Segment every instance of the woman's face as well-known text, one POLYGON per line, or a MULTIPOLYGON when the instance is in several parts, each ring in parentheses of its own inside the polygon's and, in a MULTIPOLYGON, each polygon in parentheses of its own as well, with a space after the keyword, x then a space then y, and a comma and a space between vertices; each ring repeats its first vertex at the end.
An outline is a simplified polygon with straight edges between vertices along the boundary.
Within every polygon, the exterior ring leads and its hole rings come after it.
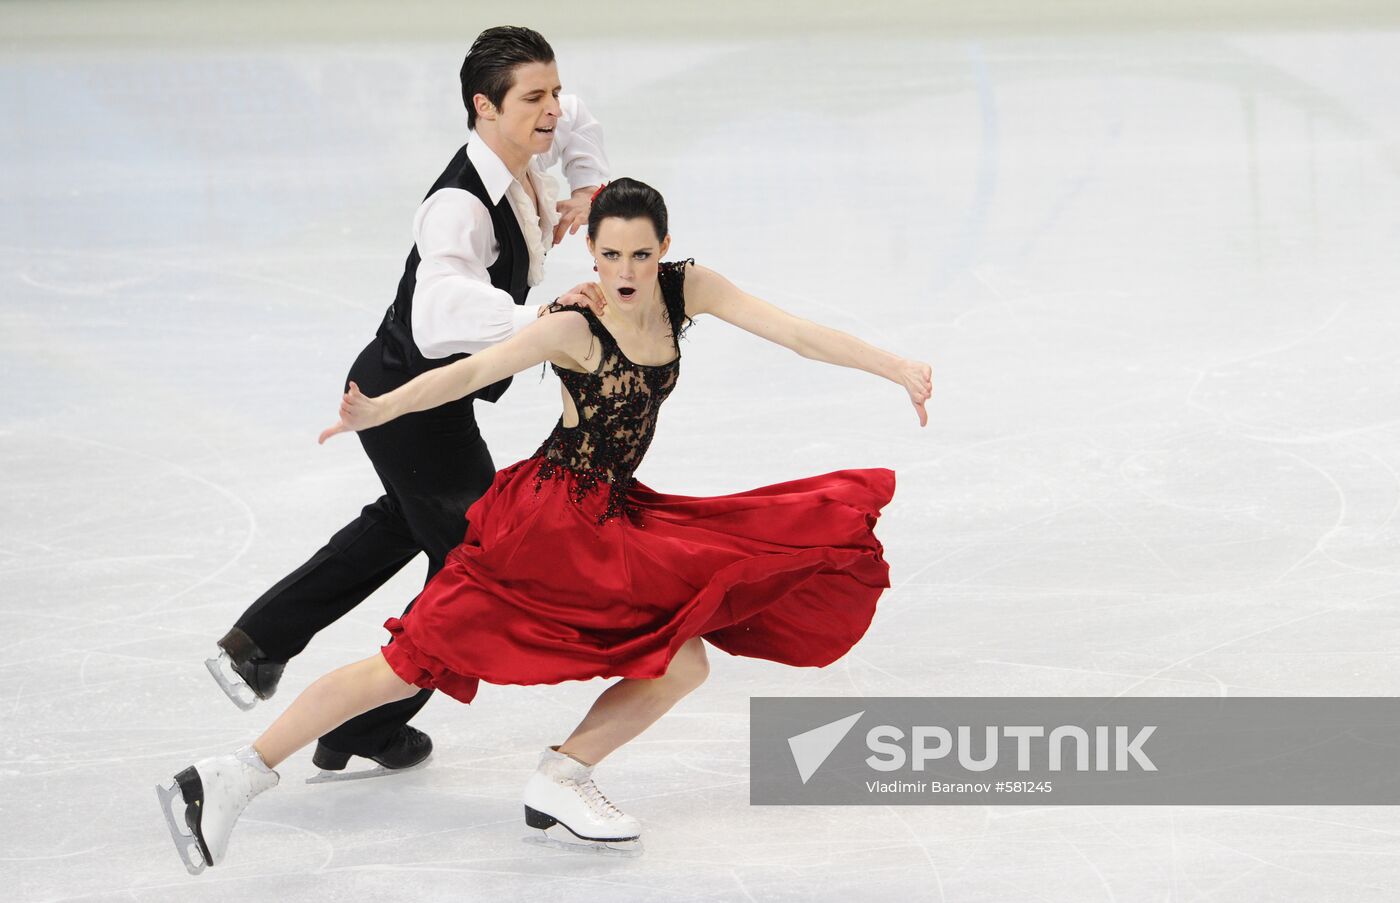
POLYGON ((597 265, 599 279, 610 301, 615 299, 627 308, 651 297, 657 279, 659 262, 669 247, 669 236, 658 242, 655 227, 649 217, 628 218, 608 217, 599 222, 596 237, 588 243, 597 265))

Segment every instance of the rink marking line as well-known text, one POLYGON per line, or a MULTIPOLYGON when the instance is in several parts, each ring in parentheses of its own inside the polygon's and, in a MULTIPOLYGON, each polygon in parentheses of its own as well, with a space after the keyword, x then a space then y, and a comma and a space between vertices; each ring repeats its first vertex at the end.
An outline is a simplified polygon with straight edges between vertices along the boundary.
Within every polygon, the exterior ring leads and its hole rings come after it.
POLYGON ((731 868, 728 870, 731 877, 749 903, 757 903, 757 901, 740 877, 736 868, 731 868))
MULTIPOLYGON (((188 275, 219 277, 282 289, 325 300, 357 312, 367 313, 379 311, 379 306, 359 303, 334 292, 274 277, 256 275, 237 268, 237 259, 232 259, 226 264, 202 265, 131 254, 68 252, 57 249, 46 249, 49 256, 65 258, 77 257, 86 261, 96 260, 156 268, 188 275)), ((38 281, 26 271, 19 271, 18 276, 21 281, 41 290, 70 295, 99 295, 159 278, 158 274, 150 272, 137 276, 115 281, 110 286, 96 287, 70 287, 38 281)), ((299 260, 293 256, 287 256, 286 260, 299 260)))
POLYGON ((1117 898, 1112 889, 1111 885, 1100 868, 1085 852, 1080 844, 1062 832, 1060 837, 1089 868, 1098 880, 1103 889, 1108 901, 1112 903, 1117 903, 1117 898))
MULTIPOLYGON (((1343 570, 1340 574, 1334 575, 1334 579, 1359 574, 1373 575, 1393 580, 1400 578, 1400 570, 1384 570, 1372 567, 1364 567, 1340 560, 1325 550, 1319 553, 1321 557, 1343 570)), ((1288 585, 1295 586, 1300 585, 1296 580, 1288 585)), ((1400 593, 1400 587, 1395 591, 1400 593)))
MULTIPOLYGON (((43 531, 43 539, 33 538, 26 540, 38 544, 45 541, 70 544, 76 539, 81 539, 96 534, 102 534, 112 529, 112 525, 102 520, 100 516, 90 519, 86 510, 82 515, 63 522, 46 525, 43 531)), ((185 508, 170 508, 124 521, 120 527, 125 530, 162 524, 183 515, 188 508, 193 506, 187 504, 185 508)), ((139 485, 147 476, 140 475, 133 479, 115 476, 106 482, 127 489, 147 489, 151 487, 139 485)), ((73 551, 70 545, 58 546, 43 546, 48 551, 73 551)), ((99 491, 104 488, 91 480, 85 484, 90 491, 99 491)))
POLYGON ((1218 407, 1212 407, 1197 400, 1197 396, 1207 379, 1223 369, 1240 365, 1249 361, 1289 351, 1313 341, 1331 326, 1349 307, 1349 302, 1342 301, 1325 320, 1303 334, 1280 344, 1261 349, 1239 357, 1230 358, 1207 365, 1199 369, 1187 368, 1187 372, 1195 372, 1195 377, 1185 396, 1184 402, 1187 408, 1197 411, 1213 419, 1237 434, 1246 429, 1267 429, 1267 424, 1250 423, 1218 407))
MULTIPOLYGON (((1277 811, 1277 807, 1199 807, 1196 814, 1219 817, 1229 815, 1240 815, 1290 821, 1299 821, 1331 827, 1338 827, 1400 839, 1400 831, 1388 830, 1372 826, 1277 811)), ((1387 807, 1367 807, 1381 809, 1387 807)), ((1391 852, 1385 855, 1396 855, 1391 852)))
MULTIPOLYGON (((192 554, 141 555, 125 556, 84 557, 79 550, 73 550, 69 559, 43 562, 28 562, 24 564, 8 567, 0 567, 0 577, 23 573, 61 568, 80 567, 90 565, 103 565, 180 560, 193 560, 196 556, 192 554)), ((190 576, 173 569, 166 569, 166 573, 176 576, 190 576)), ((60 550, 48 548, 43 550, 53 555, 60 550)))
MULTIPOLYGON (((1347 447, 1361 455, 1370 459, 1391 475, 1395 490, 1395 500, 1385 518, 1376 528, 1378 531, 1387 527, 1400 511, 1400 471, 1398 471, 1372 450, 1353 443, 1348 443, 1347 447)), ((1395 423, 1400 423, 1398 419, 1395 423)))
POLYGON ((271 827, 283 828, 310 837, 326 848, 325 858, 315 871, 319 872, 325 871, 336 855, 335 844, 324 835, 314 830, 294 824, 264 819, 246 817, 242 819, 245 824, 256 824, 271 827))
MULTIPOLYGON (((732 780, 740 780, 742 776, 731 771, 725 772, 703 767, 684 760, 681 753, 675 753, 669 759, 676 767, 696 773, 732 780)), ((746 781, 747 777, 741 779, 746 781)))
POLYGON ((900 807, 885 806, 881 807, 887 817, 893 818, 904 830, 922 854, 931 872, 938 894, 938 899, 946 903, 947 899, 941 872, 927 844, 900 811, 900 807))
POLYGON ((103 844, 89 849, 65 853, 36 856, 16 857, 0 856, 0 862, 22 862, 45 861, 83 856, 106 849, 107 845, 103 844))
POLYGON ((1113 677, 1180 683, 1195 685, 1207 685, 1213 682, 1218 686, 1223 686, 1238 690, 1276 691, 1276 688, 1258 687, 1241 684, 1224 684, 1216 678, 1211 681, 1149 676, 1127 672, 1123 672, 1040 664, 1031 662, 1020 662, 996 659, 975 659, 973 664, 987 664, 1079 673, 1089 676, 1113 677))
POLYGON ((1096 512, 1108 522, 1132 538, 1134 542, 1152 558, 1156 560, 1170 575, 1184 581, 1185 575, 1158 552, 1155 546, 1142 536, 1140 532, 1124 521, 1112 514, 1101 504, 1070 490, 1072 497, 1078 499, 1080 505, 1086 506, 1096 512))
POLYGON ((9 717, 15 717, 19 711, 19 707, 32 675, 31 673, 24 673, 13 698, 12 703, 9 709, 9 717))
MULTIPOLYGON (((1202 890, 1196 887, 1198 882, 1192 881, 1194 894, 1189 900, 1194 901, 1201 901, 1216 897, 1234 885, 1244 881, 1257 881, 1256 875, 1266 867, 1257 861, 1255 863, 1209 888, 1202 890)), ((1174 856, 1177 851, 1174 844, 1173 849, 1174 856)))
MULTIPOLYGON (((462 864, 457 866, 442 863, 406 864, 387 863, 337 866, 320 870, 329 873, 363 871, 439 872, 455 874, 464 872, 485 874, 516 875, 529 874, 538 878, 538 871, 524 872, 508 869, 492 869, 472 867, 466 863, 499 861, 503 859, 525 861, 536 861, 531 857, 491 856, 472 860, 459 860, 462 864)), ((1266 813, 1264 817, 1320 823, 1346 828, 1358 828, 1393 837, 1400 834, 1342 822, 1266 813)), ((1041 833, 1062 830, 1054 824, 1004 831, 997 831, 989 835, 995 839, 1004 839, 1018 834, 1041 833)), ((1253 815, 1245 808, 1237 808, 1220 811, 1221 807, 1202 807, 1191 815, 1211 816, 1228 815, 1232 816, 1253 815)), ((607 884, 633 887, 632 882, 568 875, 550 879, 550 883, 581 878, 607 884)), ((985 843, 988 838, 986 832, 976 837, 951 838, 939 842, 951 845, 964 845, 970 843, 985 843)), ((825 840, 809 841, 792 841, 780 840, 773 843, 777 846, 831 846, 834 842, 825 840)), ((1061 816, 1066 814, 1063 810, 1050 807, 1037 807, 1033 813, 1016 812, 1007 814, 1019 817, 1029 814, 1039 814, 1061 816)), ((375 842, 403 844, 422 837, 454 833, 459 828, 425 835, 414 835, 407 839, 403 837, 375 842)), ((145 890, 165 887, 188 886, 188 882, 182 881, 153 885, 143 885, 135 890, 145 890)), ((1065 841, 1062 835, 1047 837, 1040 845, 1063 847, 1065 841)), ((675 863, 732 864, 732 860, 717 862, 707 860, 674 859, 675 863)), ((887 844, 873 848, 879 850, 906 848, 909 844, 887 844)), ((1134 813, 1124 813, 1130 822, 1138 822, 1144 819, 1134 813)), ((780 864, 780 868, 787 871, 800 870, 798 865, 780 864)), ((219 880, 226 882, 232 880, 246 880, 246 876, 233 875, 219 880)), ((1161 815, 1150 815, 1146 818, 1175 817, 1176 812, 1168 812, 1161 815)), ((281 873, 287 877, 306 875, 304 871, 281 873)), ((96 894, 86 894, 64 899, 82 899, 96 894)), ((1026 890, 1008 882, 1002 882, 1024 893, 1026 890)), ((348 847, 344 852, 363 847, 359 844, 348 847)), ((850 846, 836 841, 835 846, 850 846)), ((278 874, 261 877, 277 878, 278 874)), ((1358 852, 1354 850, 1342 850, 1342 852, 1358 852)), ((1317 875, 1301 873, 1313 878, 1317 875)), ((508 823, 502 820, 494 824, 508 823)), ((281 824, 274 822, 265 822, 269 824, 281 824)))
MULTIPOLYGON (((853 659, 895 680, 900 680, 852 651, 839 661, 841 674, 845 677, 847 683, 858 693, 866 695, 853 673, 851 668, 853 659)), ((926 563, 908 576, 889 588, 882 596, 888 608, 889 601, 902 589, 912 584, 915 579, 940 562, 941 558, 926 563)), ((912 611, 912 608, 895 607, 893 612, 912 611)), ((891 620, 887 617, 885 621, 891 620)))
POLYGON ((892 680, 898 681, 905 680, 896 675, 879 667, 864 657, 851 652, 846 657, 852 659, 854 663, 857 663, 868 669, 876 672, 892 680))
MULTIPOLYGON (((1329 471, 1304 456, 1279 449, 1280 453, 1299 461, 1315 470, 1331 483, 1339 498, 1341 506, 1336 523, 1316 543, 1313 550, 1276 578, 1275 584, 1314 555, 1321 557, 1350 573, 1369 573, 1393 578, 1400 573, 1355 565, 1340 560, 1327 551, 1327 542, 1333 535, 1344 527, 1348 509, 1346 492, 1329 471)), ((1400 474, 1383 459, 1372 450, 1352 441, 1344 441, 1340 447, 1344 450, 1369 459, 1390 475, 1395 491, 1395 500, 1383 520, 1371 529, 1377 533, 1385 529, 1400 511, 1400 474)), ((1265 437, 1245 437, 1266 445, 1287 444, 1265 437)), ((1353 429, 1349 434, 1359 432, 1353 429)))
MULTIPOLYGON (((76 626, 19 641, 2 649, 9 649, 24 643, 50 639, 56 636, 75 633, 85 629, 119 624, 129 626, 144 618, 164 616, 167 612, 148 612, 112 618, 92 619, 47 614, 43 617, 76 622, 76 626)), ((137 642, 128 638, 123 638, 89 649, 64 649, 61 654, 78 655, 88 651, 109 655, 119 655, 128 658, 159 662, 167 666, 182 666, 189 663, 179 658, 164 659, 112 652, 108 650, 137 642)), ((181 629, 160 624, 146 624, 144 629, 167 635, 200 639, 208 639, 204 632, 192 629, 181 629)), ((50 652, 30 659, 6 659, 0 662, 0 673, 9 668, 18 668, 37 663, 52 663, 55 654, 50 652)), ((227 607, 225 602, 212 602, 197 606, 182 607, 180 612, 185 613, 217 607, 222 608, 227 607)), ((4 614, 17 614, 12 611, 4 614)))
POLYGON ((156 277, 150 274, 113 280, 103 284, 68 286, 40 281, 26 271, 20 271, 17 275, 20 282, 42 291, 71 296, 105 296, 117 291, 150 282, 156 277))
MULTIPOLYGON (((1290 444, 1297 445, 1323 444, 1382 429, 1389 429, 1400 426, 1400 418, 1392 420, 1379 421, 1371 424, 1332 431, 1333 432, 1286 437, 1256 436, 1240 433, 1241 437, 1272 444, 1286 445, 1290 444)), ((1263 425, 1256 425, 1251 428, 1268 428, 1263 425)))
MULTIPOLYGON (((1332 606, 1321 610, 1310 612, 1264 627, 1252 632, 1227 639, 1207 648, 1191 654, 1161 668, 1119 692, 1112 698, 1120 698, 1149 681, 1159 679, 1159 675, 1183 666, 1194 659, 1242 641, 1256 637, 1313 618, 1346 610, 1343 606, 1332 606)), ((1396 594, 1397 590, 1390 589, 1364 598, 1358 601, 1364 603, 1387 597, 1396 594)))
MULTIPOLYGON (((1284 863, 1269 860, 1213 837, 1206 837, 1201 839, 1253 860, 1261 866, 1315 880, 1338 882, 1348 886, 1393 892, 1393 885, 1372 885, 1343 879, 1335 874, 1304 871, 1284 863)), ((1301 852, 1335 853, 1344 852, 1353 855, 1362 851, 1350 850, 1338 850, 1325 847, 1318 847, 1310 849, 1291 849, 1287 851, 1280 851, 1280 855, 1295 855, 1301 852)), ((1213 895, 1217 892, 1213 888, 1209 893, 1213 895)), ((1382 855, 1392 856, 1396 854, 1386 853, 1382 855)))
POLYGON ((1323 610, 1311 612, 1270 625, 1251 632, 1224 640, 1214 645, 1186 656, 1166 665, 1115 694, 1112 698, 1120 698, 1149 682, 1158 679, 1160 675, 1184 666, 1192 660, 1239 642, 1269 633, 1277 629, 1324 615, 1334 613, 1340 609, 1332 607, 1323 610))
MULTIPOLYGON (((326 873, 357 872, 395 872, 467 874, 493 875, 530 878, 538 884, 542 880, 538 868, 528 868, 529 863, 539 863, 541 856, 527 854, 513 856, 503 855, 471 860, 458 860, 461 865, 438 861, 434 862, 398 864, 390 863, 347 865, 319 870, 326 873), (467 864, 474 862, 497 862, 502 860, 522 862, 523 870, 499 868, 482 868, 467 864)), ((657 887, 640 879, 630 881, 586 875, 575 872, 567 875, 549 876, 542 881, 546 886, 580 882, 645 891, 649 894, 663 894, 681 899, 696 899, 691 891, 657 887)), ((552 861, 571 861, 563 857, 578 857, 591 854, 557 850, 547 858, 552 861)))
POLYGON ((217 578, 241 559, 251 547, 258 530, 257 518, 252 508, 245 500, 228 488, 207 478, 184 466, 158 456, 89 438, 56 433, 46 433, 40 437, 72 442, 123 454, 164 465, 178 475, 187 478, 212 490, 234 504, 243 514, 247 528, 243 543, 228 560, 192 584, 145 608, 140 614, 150 614, 164 611, 169 604, 217 578))
POLYGON ((1302 456, 1292 452, 1281 450, 1281 453, 1301 463, 1321 476, 1330 486, 1337 500, 1337 511, 1333 524, 1314 541, 1313 546, 1290 565, 1264 585, 1270 587, 1277 586, 1292 573, 1319 554, 1325 555, 1325 547, 1330 539, 1342 529, 1349 511, 1349 506, 1346 493, 1331 472, 1302 456))

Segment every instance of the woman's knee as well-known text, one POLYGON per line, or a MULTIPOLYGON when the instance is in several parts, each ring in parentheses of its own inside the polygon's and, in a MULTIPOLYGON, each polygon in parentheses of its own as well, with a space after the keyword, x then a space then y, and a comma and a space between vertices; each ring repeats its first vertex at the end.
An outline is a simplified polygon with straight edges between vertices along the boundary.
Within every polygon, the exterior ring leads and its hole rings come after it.
POLYGON ((371 660, 380 693, 392 701, 399 701, 415 695, 420 691, 419 687, 402 679, 392 668, 385 658, 381 655, 371 660))
POLYGON ((423 689, 416 685, 403 680, 396 675, 394 675, 391 685, 391 701, 396 702, 412 697, 418 694, 423 689))
POLYGON ((667 673, 667 677, 671 678, 687 692, 700 686, 707 679, 709 672, 709 664, 703 642, 697 637, 686 643, 673 659, 667 673))

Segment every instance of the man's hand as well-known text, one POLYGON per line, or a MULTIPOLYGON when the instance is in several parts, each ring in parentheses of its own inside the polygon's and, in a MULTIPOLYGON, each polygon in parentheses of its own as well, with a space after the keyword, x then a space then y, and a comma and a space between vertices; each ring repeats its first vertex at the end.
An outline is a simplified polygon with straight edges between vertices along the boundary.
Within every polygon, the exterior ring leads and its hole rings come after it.
MULTIPOLYGON (((602 315, 606 306, 606 300, 601 286, 597 283, 590 282, 577 285, 556 299, 556 303, 564 306, 575 307, 585 307, 589 309, 596 315, 602 315)), ((544 316, 548 314, 548 305, 543 305, 538 308, 538 316, 544 316)))
POLYGON ((581 226, 586 226, 593 193, 597 190, 597 186, 586 186, 573 191, 568 199, 558 202, 556 206, 560 219, 554 230, 553 242, 556 246, 562 241, 566 233, 571 235, 576 233, 581 226))

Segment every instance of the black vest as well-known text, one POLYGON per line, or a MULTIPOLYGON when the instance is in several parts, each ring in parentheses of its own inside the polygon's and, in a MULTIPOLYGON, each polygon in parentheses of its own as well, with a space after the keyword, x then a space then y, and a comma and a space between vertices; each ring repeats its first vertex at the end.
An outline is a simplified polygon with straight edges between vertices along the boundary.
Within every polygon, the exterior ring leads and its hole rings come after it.
MULTIPOLYGON (((500 250, 498 258, 487 270, 492 286, 510 293, 516 304, 524 304, 528 290, 529 253, 519 223, 507 197, 503 195, 499 204, 493 204, 476 169, 467 157, 465 144, 454 156, 427 194, 425 199, 442 188, 459 188, 475 196, 488 209, 500 250)), ((416 375, 464 358, 467 354, 456 354, 443 358, 425 359, 414 341, 411 326, 416 274, 421 259, 416 244, 408 256, 394 302, 388 309, 377 334, 383 345, 384 367, 416 375)), ((511 383, 510 377, 475 392, 470 397, 495 402, 511 383)))

